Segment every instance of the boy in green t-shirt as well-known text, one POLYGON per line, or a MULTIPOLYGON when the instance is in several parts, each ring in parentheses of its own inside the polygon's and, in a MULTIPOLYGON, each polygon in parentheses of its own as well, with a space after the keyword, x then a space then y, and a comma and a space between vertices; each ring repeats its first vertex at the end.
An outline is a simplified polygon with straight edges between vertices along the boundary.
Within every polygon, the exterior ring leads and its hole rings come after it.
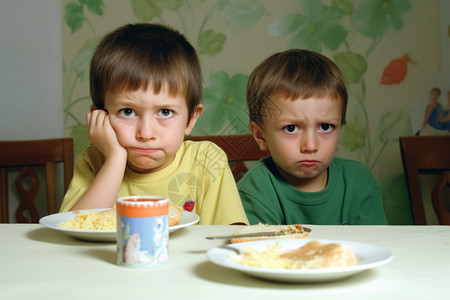
POLYGON ((239 181, 238 188, 247 216, 251 224, 261 223, 274 224, 386 224, 380 188, 369 170, 359 162, 334 157, 341 127, 344 123, 347 103, 347 91, 341 72, 331 60, 321 54, 310 51, 294 49, 272 55, 266 59, 254 70, 250 76, 247 88, 247 102, 250 118, 249 127, 261 150, 269 150, 271 156, 261 160, 239 181))

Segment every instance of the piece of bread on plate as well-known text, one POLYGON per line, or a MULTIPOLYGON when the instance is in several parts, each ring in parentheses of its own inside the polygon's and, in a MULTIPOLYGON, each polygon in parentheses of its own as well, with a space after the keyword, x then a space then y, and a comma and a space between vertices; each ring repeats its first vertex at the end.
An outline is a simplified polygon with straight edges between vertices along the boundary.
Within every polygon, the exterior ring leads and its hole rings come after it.
POLYGON ((116 215, 116 210, 115 208, 111 208, 111 209, 104 210, 100 212, 99 213, 99 214, 104 216, 107 217, 114 217, 115 219, 116 215))
POLYGON ((170 202, 168 216, 169 222, 169 226, 173 226, 178 224, 182 216, 182 209, 174 204, 170 202))
POLYGON ((233 235, 239 235, 252 233, 271 232, 283 232, 288 233, 284 235, 270 236, 244 237, 230 239, 230 243, 236 243, 253 241, 271 239, 293 239, 297 238, 299 239, 306 238, 309 236, 307 231, 299 224, 285 225, 275 225, 261 224, 260 224, 243 227, 232 234, 233 235))
POLYGON ((304 268, 310 269, 323 268, 331 268, 351 266, 358 264, 356 258, 352 250, 347 246, 340 243, 334 243, 324 244, 320 241, 314 240, 297 249, 286 252, 280 255, 280 258, 285 258, 294 260, 300 264, 304 268))

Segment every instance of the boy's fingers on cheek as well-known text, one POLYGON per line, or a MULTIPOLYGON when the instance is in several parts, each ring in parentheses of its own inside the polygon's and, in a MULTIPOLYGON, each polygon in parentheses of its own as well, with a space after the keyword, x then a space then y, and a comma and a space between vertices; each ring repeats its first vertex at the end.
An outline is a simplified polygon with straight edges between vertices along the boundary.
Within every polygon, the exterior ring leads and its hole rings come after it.
POLYGON ((111 127, 108 112, 103 110, 94 110, 87 114, 86 119, 86 123, 88 127, 90 130, 90 134, 92 135, 106 127, 111 127))
POLYGON ((110 122, 109 115, 105 114, 104 114, 102 116, 102 125, 105 126, 110 126, 110 122))
POLYGON ((91 118, 91 122, 93 127, 98 127, 103 125, 104 123, 104 116, 100 110, 97 110, 93 112, 91 118))
POLYGON ((93 125, 95 121, 94 118, 94 114, 92 113, 88 113, 86 119, 87 125, 93 125))
POLYGON ((96 125, 97 116, 99 114, 95 111, 94 110, 91 114, 90 121, 93 127, 94 126, 96 125))
POLYGON ((106 114, 105 115, 104 111, 98 110, 95 113, 95 121, 97 126, 104 125, 104 122, 106 114))

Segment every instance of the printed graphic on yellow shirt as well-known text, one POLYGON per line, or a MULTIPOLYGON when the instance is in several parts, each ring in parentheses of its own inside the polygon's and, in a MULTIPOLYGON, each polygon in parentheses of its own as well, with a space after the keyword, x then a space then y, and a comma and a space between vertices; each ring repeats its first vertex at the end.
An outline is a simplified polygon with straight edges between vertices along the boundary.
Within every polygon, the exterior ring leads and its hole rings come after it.
POLYGON ((195 175, 188 173, 180 173, 172 178, 168 185, 168 196, 171 202, 189 211, 193 211, 195 206, 195 201, 201 193, 201 183, 195 175))

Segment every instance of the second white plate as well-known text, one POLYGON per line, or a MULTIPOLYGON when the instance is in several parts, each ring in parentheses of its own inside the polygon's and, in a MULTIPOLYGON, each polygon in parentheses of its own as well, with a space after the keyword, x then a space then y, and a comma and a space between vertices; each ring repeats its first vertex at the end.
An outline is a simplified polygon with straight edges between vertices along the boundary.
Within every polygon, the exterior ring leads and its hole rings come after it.
MULTIPOLYGON (((274 245, 278 240, 261 240, 263 241, 248 242, 232 244, 222 247, 213 248, 207 252, 207 256, 210 261, 218 265, 243 272, 253 276, 274 281, 291 282, 314 282, 329 281, 346 278, 362 271, 380 266, 389 262, 393 259, 393 255, 389 250, 376 246, 357 242, 333 240, 318 240, 324 243, 340 243, 348 246, 354 253, 357 259, 358 264, 354 266, 335 268, 311 269, 274 269, 244 266, 231 259, 230 256, 238 254, 232 248, 238 249, 242 252, 244 248, 250 247, 258 251, 265 251, 267 245, 274 245)), ((281 251, 288 251, 298 248, 311 241, 311 239, 280 239, 281 251)))

